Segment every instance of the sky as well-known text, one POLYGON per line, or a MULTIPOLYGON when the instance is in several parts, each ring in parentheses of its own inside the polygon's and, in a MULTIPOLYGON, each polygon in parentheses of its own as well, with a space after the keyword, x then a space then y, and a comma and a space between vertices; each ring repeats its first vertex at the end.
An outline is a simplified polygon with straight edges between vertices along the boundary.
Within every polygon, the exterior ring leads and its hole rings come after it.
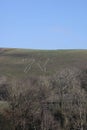
POLYGON ((87 0, 0 0, 0 47, 15 48, 20 48, 39 49, 87 49, 87 0))

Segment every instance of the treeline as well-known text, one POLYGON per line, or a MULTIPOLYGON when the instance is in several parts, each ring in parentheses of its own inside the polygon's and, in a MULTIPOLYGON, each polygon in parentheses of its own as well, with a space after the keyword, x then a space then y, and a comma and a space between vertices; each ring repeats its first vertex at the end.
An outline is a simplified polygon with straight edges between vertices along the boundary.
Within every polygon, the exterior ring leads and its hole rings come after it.
POLYGON ((87 130, 87 79, 87 69, 84 69, 80 70, 76 68, 66 68, 61 70, 57 72, 52 76, 31 77, 28 78, 24 80, 19 81, 17 80, 13 80, 7 83, 1 83, 0 86, 0 100, 7 102, 8 102, 9 106, 7 109, 4 109, 4 112, 0 114, 0 130, 87 130))

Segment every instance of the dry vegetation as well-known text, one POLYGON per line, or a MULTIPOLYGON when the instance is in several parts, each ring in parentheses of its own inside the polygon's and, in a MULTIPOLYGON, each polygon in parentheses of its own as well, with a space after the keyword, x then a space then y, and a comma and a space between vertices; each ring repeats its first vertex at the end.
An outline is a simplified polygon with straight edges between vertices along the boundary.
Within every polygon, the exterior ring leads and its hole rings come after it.
MULTIPOLYGON (((67 67, 56 70, 56 72, 47 75, 45 70, 42 75, 38 72, 38 76, 34 75, 33 76, 27 75, 26 78, 22 77, 23 78, 10 78, 6 76, 1 76, 0 79, 0 130, 87 130, 87 78, 87 68, 82 65, 84 67, 76 67, 78 66, 72 67, 70 64, 70 67, 66 65, 67 67)), ((43 68, 46 65, 44 64, 43 68)), ((9 53, 8 51, 5 53, 9 53)))

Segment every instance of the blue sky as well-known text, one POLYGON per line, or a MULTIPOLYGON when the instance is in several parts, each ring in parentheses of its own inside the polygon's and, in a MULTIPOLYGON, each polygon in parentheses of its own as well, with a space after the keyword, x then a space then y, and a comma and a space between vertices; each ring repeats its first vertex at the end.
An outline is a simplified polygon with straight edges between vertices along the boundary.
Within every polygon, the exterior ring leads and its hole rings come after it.
POLYGON ((0 0, 0 47, 21 48, 44 49, 87 49, 87 0, 0 0))

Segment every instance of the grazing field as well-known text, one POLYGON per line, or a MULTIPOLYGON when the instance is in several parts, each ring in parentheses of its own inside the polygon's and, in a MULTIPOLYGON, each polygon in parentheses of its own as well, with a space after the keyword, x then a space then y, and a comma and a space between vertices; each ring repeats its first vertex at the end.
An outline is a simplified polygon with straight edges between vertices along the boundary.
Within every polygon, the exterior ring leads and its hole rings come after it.
POLYGON ((0 130, 87 130, 87 75, 87 50, 40 50, 18 49, 11 49, 1 48, 0 51, 0 130))
POLYGON ((57 71, 63 68, 67 67, 71 67, 71 66, 75 67, 79 67, 79 68, 87 66, 87 50, 54 50, 50 51, 46 50, 33 50, 15 49, 0 49, 0 74, 2 75, 6 75, 6 76, 18 78, 23 77, 30 75, 38 75, 38 76, 43 74, 43 73, 47 75, 51 75, 57 71))

